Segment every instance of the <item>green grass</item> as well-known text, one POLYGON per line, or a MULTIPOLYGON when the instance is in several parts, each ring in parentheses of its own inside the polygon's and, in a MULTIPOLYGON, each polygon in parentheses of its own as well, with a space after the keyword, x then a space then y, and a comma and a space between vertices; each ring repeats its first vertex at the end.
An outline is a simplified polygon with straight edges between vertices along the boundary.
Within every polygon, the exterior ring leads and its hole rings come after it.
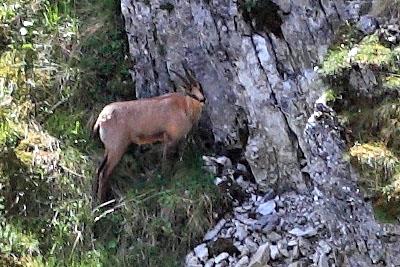
POLYGON ((397 223, 399 218, 400 210, 399 201, 395 201, 383 199, 378 199, 374 204, 374 212, 375 218, 379 221, 383 223, 397 223))
POLYGON ((321 72, 326 75, 334 75, 341 74, 345 69, 349 69, 351 66, 348 59, 349 50, 347 49, 341 49, 343 48, 336 50, 331 50, 328 54, 326 58, 323 63, 321 72))
POLYGON ((107 246, 121 256, 117 263, 132 266, 181 266, 185 253, 194 245, 200 241, 205 232, 215 221, 214 212, 227 205, 224 197, 220 195, 213 183, 212 177, 201 169, 201 163, 199 155, 190 148, 183 156, 183 161, 177 163, 171 176, 167 178, 159 174, 155 174, 147 179, 128 181, 120 177, 114 177, 116 190, 121 192, 124 197, 123 201, 113 208, 111 214, 104 210, 96 212, 98 226, 105 233, 102 237, 108 240, 107 246), (115 228, 115 225, 120 225, 120 228, 115 228), (110 224, 114 226, 111 230, 110 224))
POLYGON ((374 65, 382 67, 391 65, 394 61, 394 51, 386 47, 379 43, 379 37, 376 35, 372 35, 364 38, 359 44, 359 48, 354 58, 355 62, 361 65, 374 65))

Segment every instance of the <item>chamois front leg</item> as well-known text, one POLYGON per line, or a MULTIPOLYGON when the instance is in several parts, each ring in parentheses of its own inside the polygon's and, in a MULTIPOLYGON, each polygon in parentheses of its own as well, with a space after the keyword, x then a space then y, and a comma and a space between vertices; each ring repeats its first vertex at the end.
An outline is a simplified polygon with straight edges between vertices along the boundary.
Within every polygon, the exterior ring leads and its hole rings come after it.
POLYGON ((162 171, 163 173, 169 175, 169 173, 172 169, 170 165, 169 163, 168 165, 168 156, 170 152, 171 149, 175 148, 178 142, 177 141, 170 138, 169 137, 167 134, 164 134, 164 143, 162 159, 162 167, 161 165, 162 171))

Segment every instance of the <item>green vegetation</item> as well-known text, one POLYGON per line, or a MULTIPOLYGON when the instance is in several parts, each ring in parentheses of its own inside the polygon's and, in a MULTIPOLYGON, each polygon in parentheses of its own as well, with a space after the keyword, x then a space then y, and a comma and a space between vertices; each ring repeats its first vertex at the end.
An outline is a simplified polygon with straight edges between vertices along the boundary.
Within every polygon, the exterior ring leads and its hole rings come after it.
POLYGON ((375 65, 380 67, 393 65, 396 53, 395 52, 379 43, 379 39, 377 35, 372 35, 364 38, 359 44, 359 46, 354 56, 354 62, 360 65, 375 65))
POLYGON ((175 173, 171 178, 166 179, 158 175, 149 180, 136 180, 127 187, 127 180, 120 180, 118 187, 122 190, 127 188, 129 192, 123 192, 124 198, 122 202, 108 210, 103 211, 96 219, 98 224, 104 231, 103 237, 108 240, 106 244, 109 249, 115 249, 119 253, 124 252, 118 260, 118 264, 128 266, 181 266, 183 257, 188 250, 196 242, 202 238, 206 230, 215 222, 215 212, 226 206, 226 201, 219 195, 210 175, 205 175, 201 168, 201 162, 199 157, 193 158, 193 153, 189 150, 184 156, 184 160, 177 164, 175 173), (115 228, 115 220, 120 227, 115 228))
POLYGON ((375 34, 370 36, 367 36, 358 43, 354 45, 343 44, 337 47, 333 47, 329 52, 322 65, 321 74, 328 76, 333 76, 333 75, 341 77, 348 75, 346 70, 350 70, 352 66, 356 65, 362 68, 376 67, 382 70, 388 70, 387 75, 397 75, 398 67, 395 62, 398 62, 399 55, 398 48, 394 49, 387 48, 379 42, 379 37, 375 34))
POLYGON ((376 217, 383 222, 394 222, 400 214, 400 210, 397 208, 400 200, 400 143, 398 139, 400 128, 400 102, 398 98, 400 91, 400 66, 399 47, 390 48, 381 43, 377 34, 362 37, 351 25, 347 25, 343 29, 328 53, 326 58, 322 64, 320 72, 333 89, 333 92, 326 92, 324 96, 336 108, 343 123, 352 133, 353 144, 349 144, 351 161, 359 170, 361 174, 360 183, 368 195, 373 196, 376 217), (373 88, 366 95, 349 85, 350 73, 360 71, 368 70, 372 72, 377 80, 373 88))
POLYGON ((215 220, 214 213, 225 203, 213 185, 210 177, 202 171, 197 153, 190 149, 186 151, 183 161, 178 163, 171 178, 167 179, 158 174, 157 164, 145 164, 159 159, 159 154, 151 151, 139 157, 127 154, 113 178, 113 190, 120 200, 95 210, 91 210, 92 179, 97 162, 92 157, 102 153, 99 143, 89 139, 88 122, 105 104, 118 99, 134 99, 133 84, 128 70, 131 66, 118 0, 5 0, 0 5, 0 266, 109 266, 113 264, 133 266, 177 266, 185 251, 202 236, 205 230, 215 220))
POLYGON ((322 66, 322 73, 326 75, 334 75, 342 73, 345 69, 349 69, 351 66, 349 60, 347 60, 349 52, 349 50, 340 48, 339 49, 330 51, 322 66))

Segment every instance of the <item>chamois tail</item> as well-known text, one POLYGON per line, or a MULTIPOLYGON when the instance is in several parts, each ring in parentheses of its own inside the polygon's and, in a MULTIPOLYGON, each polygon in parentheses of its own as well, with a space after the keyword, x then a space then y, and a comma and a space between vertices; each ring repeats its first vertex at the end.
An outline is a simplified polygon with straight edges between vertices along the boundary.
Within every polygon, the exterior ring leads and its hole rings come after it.
POLYGON ((90 136, 91 138, 95 138, 95 137, 99 136, 99 125, 98 118, 92 115, 89 120, 87 125, 90 131, 90 136))

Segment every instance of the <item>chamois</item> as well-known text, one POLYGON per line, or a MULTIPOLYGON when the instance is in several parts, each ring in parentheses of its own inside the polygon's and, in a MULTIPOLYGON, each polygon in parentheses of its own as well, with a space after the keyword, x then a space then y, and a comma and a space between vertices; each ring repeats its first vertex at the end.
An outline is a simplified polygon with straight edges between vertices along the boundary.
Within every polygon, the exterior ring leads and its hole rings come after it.
POLYGON ((103 202, 109 189, 109 178, 113 170, 120 160, 126 151, 128 146, 132 143, 139 144, 151 144, 159 141, 164 144, 163 151, 163 163, 166 159, 168 150, 173 147, 183 138, 188 134, 192 127, 199 119, 206 100, 200 83, 196 81, 192 72, 184 68, 186 78, 175 71, 171 71, 175 74, 185 83, 182 87, 185 93, 169 93, 164 95, 136 100, 119 102, 115 102, 105 106, 99 115, 93 127, 93 133, 99 133, 100 138, 105 147, 104 157, 97 171, 97 182, 95 183, 94 192, 100 202, 103 202))

